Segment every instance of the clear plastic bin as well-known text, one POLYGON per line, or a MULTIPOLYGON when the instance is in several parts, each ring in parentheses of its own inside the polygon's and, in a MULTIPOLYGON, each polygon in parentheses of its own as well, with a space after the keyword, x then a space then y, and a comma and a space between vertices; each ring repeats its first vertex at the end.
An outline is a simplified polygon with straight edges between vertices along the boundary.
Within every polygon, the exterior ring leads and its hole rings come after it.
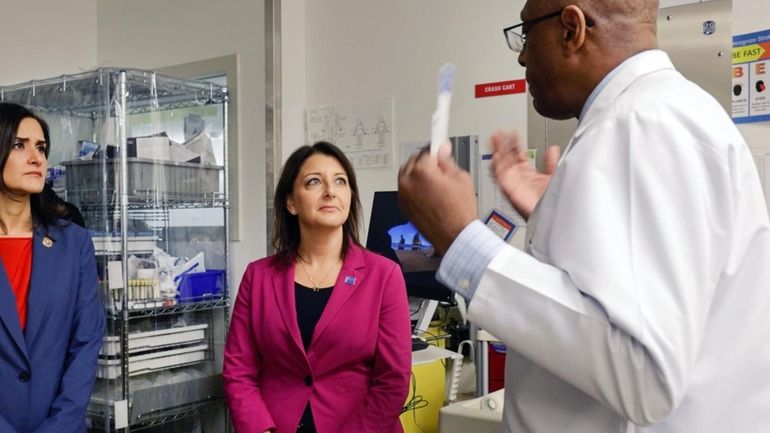
MULTIPOLYGON (((205 331, 208 325, 204 323, 180 327, 176 327, 146 332, 130 333, 128 346, 130 354, 187 344, 203 341, 205 338, 205 331)), ((106 336, 100 354, 104 356, 116 356, 121 353, 120 336, 106 336)))
MULTIPOLYGON (((219 177, 222 167, 190 163, 163 161, 141 158, 127 158, 128 176, 128 193, 133 194, 150 193, 184 197, 188 196, 193 197, 220 192, 219 177)), ((61 162, 66 168, 66 187, 68 191, 77 194, 81 192, 97 191, 114 192, 116 175, 120 159, 110 159, 108 160, 77 160, 61 162)))

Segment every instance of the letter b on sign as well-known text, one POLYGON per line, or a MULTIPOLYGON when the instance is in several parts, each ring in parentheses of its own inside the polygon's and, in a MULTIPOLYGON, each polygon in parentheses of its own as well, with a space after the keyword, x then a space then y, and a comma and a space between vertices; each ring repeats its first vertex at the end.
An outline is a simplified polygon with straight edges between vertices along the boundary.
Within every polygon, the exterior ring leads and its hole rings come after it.
POLYGON ((740 78, 744 76, 744 72, 743 67, 739 66, 733 68, 733 78, 740 78))

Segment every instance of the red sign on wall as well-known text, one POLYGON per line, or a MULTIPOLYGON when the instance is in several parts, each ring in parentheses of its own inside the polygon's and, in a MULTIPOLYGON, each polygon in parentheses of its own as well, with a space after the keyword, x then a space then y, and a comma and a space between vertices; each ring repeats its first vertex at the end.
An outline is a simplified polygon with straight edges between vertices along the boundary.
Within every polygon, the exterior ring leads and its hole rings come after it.
POLYGON ((519 80, 514 80, 498 82, 477 84, 475 87, 475 98, 498 96, 510 94, 524 93, 526 90, 526 82, 523 78, 519 80))

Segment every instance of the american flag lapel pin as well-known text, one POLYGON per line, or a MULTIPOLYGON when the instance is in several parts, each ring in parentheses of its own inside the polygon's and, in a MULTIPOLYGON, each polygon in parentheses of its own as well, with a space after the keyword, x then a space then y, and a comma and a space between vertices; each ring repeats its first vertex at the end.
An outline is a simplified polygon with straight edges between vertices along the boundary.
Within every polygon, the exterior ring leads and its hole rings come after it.
POLYGON ((356 281, 356 277, 352 276, 346 276, 344 279, 344 283, 350 285, 354 285, 356 281))

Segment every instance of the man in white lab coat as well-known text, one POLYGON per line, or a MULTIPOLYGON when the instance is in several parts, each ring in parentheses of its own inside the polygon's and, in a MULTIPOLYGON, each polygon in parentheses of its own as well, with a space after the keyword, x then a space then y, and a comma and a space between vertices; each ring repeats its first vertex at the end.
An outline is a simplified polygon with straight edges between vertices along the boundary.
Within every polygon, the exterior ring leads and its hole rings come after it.
POLYGON ((657 0, 528 0, 521 14, 525 25, 507 29, 508 42, 525 68, 536 111, 552 119, 579 118, 579 125, 557 166, 558 151, 548 151, 545 173, 536 173, 527 161, 523 145, 514 133, 498 132, 492 138, 494 173, 503 191, 528 222, 526 253, 505 244, 478 220, 471 178, 453 163, 445 145, 437 158, 424 153, 408 161, 399 172, 399 198, 410 219, 444 256, 438 278, 469 300, 469 318, 507 344, 504 426, 507 432, 588 433, 665 432, 683 433, 770 432, 770 225, 763 193, 751 153, 730 118, 712 97, 679 74, 664 52, 657 50, 656 30, 657 0))

